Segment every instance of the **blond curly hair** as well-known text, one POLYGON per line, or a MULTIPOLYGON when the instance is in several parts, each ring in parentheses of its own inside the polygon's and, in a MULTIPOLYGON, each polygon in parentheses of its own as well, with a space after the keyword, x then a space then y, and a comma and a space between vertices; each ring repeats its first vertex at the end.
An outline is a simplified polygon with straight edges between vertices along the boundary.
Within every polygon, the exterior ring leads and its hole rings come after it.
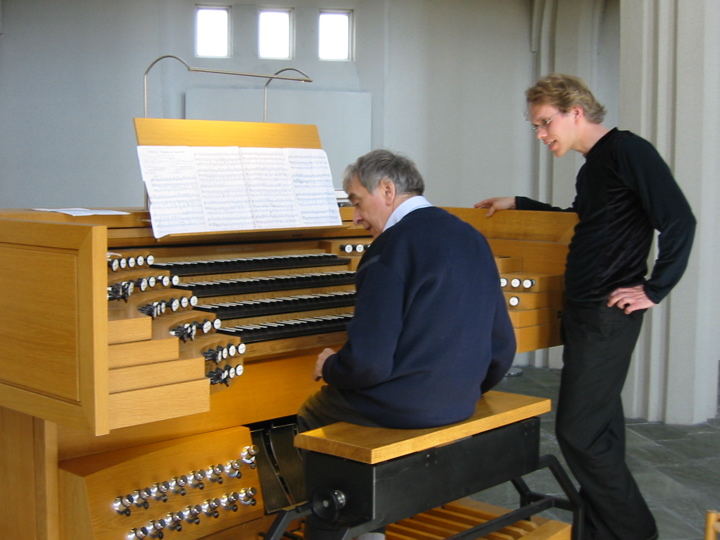
POLYGON ((552 73, 540 79, 531 87, 527 89, 525 93, 528 106, 547 104, 554 106, 561 112, 568 112, 572 107, 579 106, 585 111, 585 116, 591 123, 601 124, 606 114, 606 108, 598 102, 584 81, 578 77, 559 73, 552 73))

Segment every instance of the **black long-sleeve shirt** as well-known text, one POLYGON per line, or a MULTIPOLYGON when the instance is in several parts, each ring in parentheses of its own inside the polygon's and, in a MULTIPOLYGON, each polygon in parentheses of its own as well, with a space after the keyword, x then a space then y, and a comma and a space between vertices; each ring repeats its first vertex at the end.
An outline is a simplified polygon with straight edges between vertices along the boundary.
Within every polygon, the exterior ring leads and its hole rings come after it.
POLYGON ((516 208, 523 210, 577 211, 579 220, 569 247, 565 279, 567 300, 573 302, 592 302, 604 300, 616 287, 643 285, 649 299, 658 304, 680 279, 686 268, 693 240, 696 221, 689 205, 666 163, 649 142, 630 132, 612 129, 596 143, 586 155, 586 161, 577 174, 575 200, 569 209, 561 209, 523 197, 516 197, 516 208), (658 254, 650 276, 646 281, 647 261, 655 230, 659 231, 658 254))

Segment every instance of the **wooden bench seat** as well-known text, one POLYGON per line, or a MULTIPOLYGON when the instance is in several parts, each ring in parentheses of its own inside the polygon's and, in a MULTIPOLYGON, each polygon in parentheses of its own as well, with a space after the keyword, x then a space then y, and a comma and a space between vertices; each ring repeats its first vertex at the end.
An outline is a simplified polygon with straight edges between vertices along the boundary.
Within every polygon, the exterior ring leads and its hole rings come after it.
POLYGON ((374 464, 417 452, 448 444, 461 439, 551 411, 551 399, 494 391, 486 393, 478 403, 474 414, 465 421, 437 428, 413 429, 396 429, 362 426, 341 422, 298 434, 295 439, 295 446, 305 450, 326 454, 369 464, 374 464))
MULTIPOLYGON (((407 525, 406 520, 420 513, 427 512, 504 482, 512 481, 520 497, 520 507, 493 518, 462 517, 463 526, 446 538, 475 538, 489 534, 505 537, 495 531, 530 518, 542 511, 555 506, 572 511, 574 524, 582 523, 582 504, 572 483, 553 456, 540 456, 540 415, 551 411, 550 399, 490 390, 477 404, 474 414, 465 421, 441 427, 421 429, 394 429, 362 426, 341 422, 295 435, 294 444, 305 451, 304 470, 308 503, 281 513, 266 536, 267 540, 279 540, 291 520, 305 517, 305 535, 312 540, 348 540, 362 533, 393 524, 387 531, 394 534, 407 525), (567 496, 567 500, 531 491, 521 477, 545 467, 549 468, 567 496)), ((568 539, 569 525, 554 521, 552 530, 527 531, 531 538, 561 540, 568 539)), ((581 527, 573 527, 572 538, 577 540, 582 537, 581 527)), ((397 538, 407 538, 402 532, 397 538)))

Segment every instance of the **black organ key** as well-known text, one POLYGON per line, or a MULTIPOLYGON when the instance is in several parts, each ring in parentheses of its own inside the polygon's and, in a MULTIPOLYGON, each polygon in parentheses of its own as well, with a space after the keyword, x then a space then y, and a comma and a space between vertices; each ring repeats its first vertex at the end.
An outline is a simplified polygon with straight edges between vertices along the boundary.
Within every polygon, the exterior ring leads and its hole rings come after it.
POLYGON ((191 283, 180 283, 174 286, 179 289, 190 290, 196 296, 200 298, 217 296, 256 293, 304 288, 322 287, 354 284, 355 272, 349 271, 287 275, 210 281, 206 281, 191 283))
POLYGON ((232 327, 221 327, 217 332, 240 337, 244 343, 258 342, 340 331, 344 331, 352 318, 352 314, 342 314, 340 315, 329 315, 287 320, 257 324, 243 325, 232 327))
POLYGON ((345 265, 349 263, 349 259, 326 253, 242 258, 204 261, 184 261, 156 263, 151 264, 155 268, 167 270, 174 275, 185 276, 269 270, 275 270, 293 268, 303 268, 321 266, 345 265))
POLYGON ((262 316, 285 313, 326 309, 340 307, 346 307, 354 305, 355 297, 355 291, 342 291, 340 292, 311 294, 234 302, 228 302, 196 306, 196 309, 213 313, 222 320, 262 316))

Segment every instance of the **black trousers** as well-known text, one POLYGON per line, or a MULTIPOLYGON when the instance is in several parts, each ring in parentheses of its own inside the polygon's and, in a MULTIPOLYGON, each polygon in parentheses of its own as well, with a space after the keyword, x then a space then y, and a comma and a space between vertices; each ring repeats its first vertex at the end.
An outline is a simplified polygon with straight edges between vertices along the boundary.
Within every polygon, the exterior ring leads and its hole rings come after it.
POLYGON ((328 385, 323 385, 320 390, 310 396, 302 405, 297 414, 298 430, 302 432, 314 429, 337 422, 344 422, 373 427, 380 427, 380 425, 356 412, 335 387, 328 385))
POLYGON ((616 307, 609 308, 604 303, 593 305, 568 305, 563 313, 562 326, 564 343, 563 366, 557 411, 556 432, 562 453, 581 488, 580 492, 587 509, 586 540, 650 540, 658 536, 655 521, 625 461, 625 426, 621 395, 631 358, 642 325, 643 311, 638 311, 628 315, 616 307))

